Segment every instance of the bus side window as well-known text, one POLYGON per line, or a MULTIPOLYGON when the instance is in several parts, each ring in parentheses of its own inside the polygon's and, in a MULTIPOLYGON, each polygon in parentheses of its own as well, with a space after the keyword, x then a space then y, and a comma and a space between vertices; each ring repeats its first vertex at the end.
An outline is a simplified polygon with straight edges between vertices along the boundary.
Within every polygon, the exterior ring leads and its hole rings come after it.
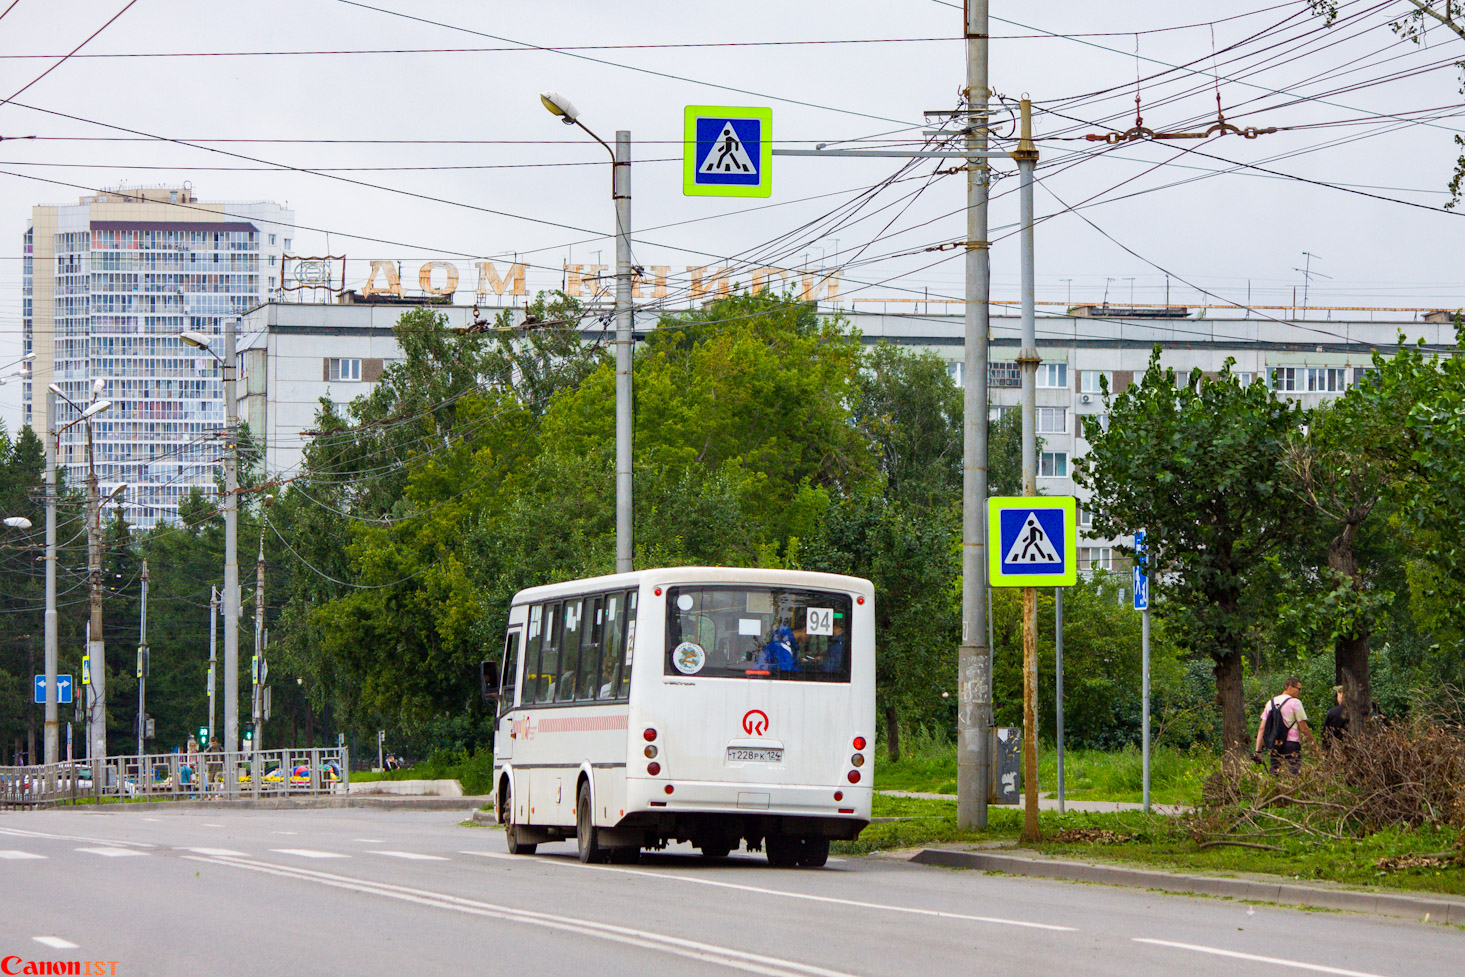
POLYGON ((553 702, 555 685, 559 670, 562 615, 558 602, 545 605, 542 650, 539 663, 539 674, 537 683, 535 701, 540 703, 553 702))
POLYGON ((634 589, 626 592, 626 607, 625 612, 623 664, 616 698, 625 699, 629 697, 630 678, 633 661, 637 598, 638 591, 634 589))
POLYGON ((543 620, 543 605, 533 605, 529 611, 527 632, 524 653, 525 659, 523 684, 520 699, 521 704, 531 704, 536 701, 536 693, 539 674, 539 664, 542 642, 543 620))
POLYGON ((581 634, 583 627, 582 600, 576 598, 565 601, 563 608, 563 639, 559 642, 560 652, 559 670, 556 674, 556 701, 563 702, 571 701, 575 698, 576 680, 580 654, 581 634))
POLYGON ((595 700, 600 683, 599 679, 604 609, 604 596, 585 598, 583 607, 582 642, 578 674, 576 698, 581 701, 595 700))
POLYGON ((625 618, 624 608, 625 600, 623 593, 611 593, 604 600, 603 653, 599 693, 599 698, 603 700, 613 700, 617 697, 621 667, 621 654, 624 646, 625 618))
POLYGON ((499 716, 514 708, 521 642, 521 629, 515 626, 507 634, 501 664, 501 680, 498 707, 499 716))

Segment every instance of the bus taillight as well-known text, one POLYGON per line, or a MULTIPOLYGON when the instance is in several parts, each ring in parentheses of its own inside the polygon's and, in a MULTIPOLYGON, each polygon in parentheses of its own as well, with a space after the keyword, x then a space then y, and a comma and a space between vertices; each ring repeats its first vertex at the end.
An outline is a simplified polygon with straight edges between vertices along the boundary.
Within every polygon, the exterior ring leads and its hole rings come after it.
POLYGON ((643 733, 643 739, 648 742, 653 742, 657 737, 657 731, 653 728, 646 728, 643 733))
POLYGON ((856 784, 860 782, 861 776, 860 772, 857 770, 851 770, 847 775, 848 781, 852 784, 856 784))
POLYGON ((655 776, 659 774, 661 769, 660 764, 657 762, 653 761, 647 764, 647 771, 648 775, 655 776))
POLYGON ((863 736, 856 736, 853 740, 853 748, 858 751, 865 749, 867 742, 863 736))
POLYGON ((654 745, 647 745, 643 751, 646 758, 651 759, 655 758, 658 754, 658 748, 654 745))

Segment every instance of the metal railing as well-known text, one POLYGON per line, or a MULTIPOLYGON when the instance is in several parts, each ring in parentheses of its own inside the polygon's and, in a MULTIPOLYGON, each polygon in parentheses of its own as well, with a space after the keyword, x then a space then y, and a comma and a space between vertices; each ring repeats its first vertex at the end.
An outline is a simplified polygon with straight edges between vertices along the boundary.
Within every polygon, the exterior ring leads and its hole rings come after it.
POLYGON ((250 798, 346 794, 349 781, 349 756, 346 747, 334 747, 231 753, 212 752, 109 756, 104 759, 46 765, 0 767, 0 808, 22 808, 71 803, 141 800, 250 798))

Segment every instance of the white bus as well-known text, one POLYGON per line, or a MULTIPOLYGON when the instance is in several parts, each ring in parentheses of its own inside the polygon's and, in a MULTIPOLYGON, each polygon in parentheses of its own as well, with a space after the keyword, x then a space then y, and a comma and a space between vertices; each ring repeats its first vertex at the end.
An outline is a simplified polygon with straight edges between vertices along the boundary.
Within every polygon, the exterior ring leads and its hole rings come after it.
POLYGON ((497 692, 498 714, 494 745, 495 807, 511 853, 532 854, 540 843, 574 837, 581 861, 634 858, 641 849, 688 841, 709 858, 723 857, 744 842, 777 866, 823 866, 832 839, 855 839, 871 818, 875 709, 874 592, 868 580, 832 574, 759 569, 681 567, 640 571, 533 588, 514 596, 500 670, 485 662, 485 694, 497 692))

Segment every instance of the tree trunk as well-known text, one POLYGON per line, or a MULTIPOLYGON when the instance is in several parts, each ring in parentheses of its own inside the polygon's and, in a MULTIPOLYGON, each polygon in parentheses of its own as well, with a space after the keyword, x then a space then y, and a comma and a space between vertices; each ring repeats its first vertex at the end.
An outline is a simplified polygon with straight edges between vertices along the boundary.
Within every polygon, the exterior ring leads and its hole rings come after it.
POLYGON ((899 762, 901 756, 900 745, 900 737, 897 711, 895 705, 886 705, 883 710, 886 728, 886 740, 888 760, 893 763, 899 762))
POLYGON ((1243 690, 1243 656, 1239 650, 1230 650, 1223 653, 1213 653, 1214 662, 1213 669, 1217 690, 1217 703, 1221 710, 1223 723, 1223 745, 1229 761, 1239 762, 1252 751, 1253 742, 1247 742, 1251 738, 1247 723, 1243 690))
MULTIPOLYGON (((1370 728, 1368 720, 1371 713, 1372 699, 1369 661, 1371 629, 1362 624, 1352 634, 1339 637, 1335 643, 1335 673, 1344 690, 1344 706, 1350 736, 1366 736, 1370 728)), ((1367 589, 1359 570, 1354 544, 1358 527, 1357 522, 1347 522, 1338 536, 1330 542, 1328 550, 1328 566, 1345 575, 1354 591, 1361 594, 1367 589)))

